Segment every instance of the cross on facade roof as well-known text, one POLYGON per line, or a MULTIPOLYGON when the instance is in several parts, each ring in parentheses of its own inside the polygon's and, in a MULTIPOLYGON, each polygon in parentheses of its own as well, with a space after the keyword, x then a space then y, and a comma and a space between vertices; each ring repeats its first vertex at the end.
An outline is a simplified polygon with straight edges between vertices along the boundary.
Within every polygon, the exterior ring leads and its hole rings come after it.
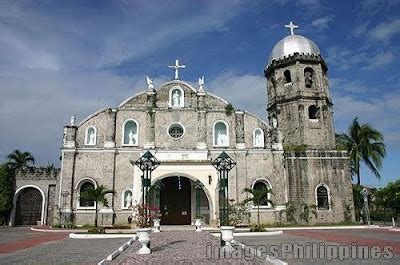
POLYGON ((294 29, 297 29, 298 27, 298 26, 293 24, 291 20, 290 22, 287 26, 286 24, 285 27, 290 29, 290 35, 294 35, 294 29))
POLYGON ((178 80, 179 80, 179 74, 178 70, 181 68, 186 68, 186 65, 179 65, 179 60, 177 60, 179 59, 175 60, 175 65, 171 65, 167 67, 172 68, 176 69, 175 70, 175 78, 173 79, 178 80))

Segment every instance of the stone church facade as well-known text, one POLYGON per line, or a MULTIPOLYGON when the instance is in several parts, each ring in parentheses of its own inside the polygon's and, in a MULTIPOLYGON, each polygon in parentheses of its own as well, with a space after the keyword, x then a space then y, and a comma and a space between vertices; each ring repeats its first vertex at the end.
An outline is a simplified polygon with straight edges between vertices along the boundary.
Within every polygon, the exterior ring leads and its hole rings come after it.
MULTIPOLYGON (((265 186, 273 191, 267 195, 273 201, 273 205, 266 203, 259 207, 262 223, 278 222, 279 214, 292 205, 300 212, 304 205, 316 205, 317 215, 313 223, 340 222, 353 217, 353 206, 349 159, 346 152, 335 150, 332 103, 329 93, 327 66, 317 46, 310 40, 293 32, 275 45, 265 68, 268 122, 246 111, 236 110, 224 99, 207 91, 203 77, 196 87, 178 78, 179 62, 174 66, 176 70, 175 78, 155 88, 151 79, 147 78, 148 87, 123 101, 119 106, 100 110, 76 124, 74 117, 64 129, 63 144, 61 150, 61 169, 51 185, 54 196, 50 199, 48 185, 43 193, 42 211, 52 209, 50 200, 54 202, 53 216, 59 216, 63 212, 73 217, 73 223, 80 225, 93 223, 94 213, 94 203, 80 198, 80 193, 87 188, 103 185, 116 193, 108 195, 109 207, 99 205, 99 222, 103 225, 126 223, 128 216, 132 214, 132 206, 141 202, 141 182, 142 172, 133 163, 148 150, 162 163, 152 174, 151 185, 151 203, 160 209, 162 224, 191 224, 199 213, 204 222, 217 226, 219 204, 218 197, 218 173, 210 163, 224 150, 237 164, 229 174, 229 197, 239 203, 249 196, 242 191, 246 188, 259 188, 265 186)), ((28 182, 25 178, 15 196, 12 222, 18 224, 16 217, 23 188, 28 182)), ((253 205, 247 205, 252 217, 245 222, 255 222, 257 208, 253 205)), ((48 214, 42 214, 39 221, 46 223, 48 214)))

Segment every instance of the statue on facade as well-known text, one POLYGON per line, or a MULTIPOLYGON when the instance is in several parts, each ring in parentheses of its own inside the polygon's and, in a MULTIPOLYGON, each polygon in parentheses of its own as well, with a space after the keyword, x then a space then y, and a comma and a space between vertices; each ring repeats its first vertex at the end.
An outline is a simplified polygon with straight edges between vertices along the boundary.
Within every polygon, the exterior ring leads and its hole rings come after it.
POLYGON ((127 191, 125 194, 124 207, 127 208, 131 207, 132 205, 132 193, 131 191, 127 191))
POLYGON ((256 146, 260 146, 262 145, 262 141, 261 136, 262 136, 260 132, 258 131, 256 131, 255 136, 255 144, 256 146))
POLYGON ((172 106, 177 107, 181 106, 180 105, 180 91, 176 89, 176 90, 173 91, 172 100, 172 104, 173 102, 172 106))
POLYGON ((146 76, 146 82, 148 86, 148 90, 149 90, 153 91, 154 89, 153 79, 149 78, 149 76, 146 76))
POLYGON ((272 126, 273 128, 277 128, 278 124, 277 119, 273 116, 271 120, 272 120, 272 126))
POLYGON ((95 145, 95 133, 93 129, 91 131, 90 129, 89 136, 88 145, 95 145))
POLYGON ((129 145, 133 145, 136 144, 135 133, 131 130, 130 129, 128 136, 129 141, 128 142, 129 145))
POLYGON ((199 92, 203 92, 204 90, 205 78, 203 75, 202 77, 198 79, 199 91, 199 92))
POLYGON ((217 134, 217 140, 216 138, 217 145, 221 145, 222 146, 227 144, 226 137, 227 136, 220 131, 218 131, 217 134))
POLYGON ((76 117, 75 113, 74 115, 71 115, 70 122, 70 126, 75 126, 76 117))

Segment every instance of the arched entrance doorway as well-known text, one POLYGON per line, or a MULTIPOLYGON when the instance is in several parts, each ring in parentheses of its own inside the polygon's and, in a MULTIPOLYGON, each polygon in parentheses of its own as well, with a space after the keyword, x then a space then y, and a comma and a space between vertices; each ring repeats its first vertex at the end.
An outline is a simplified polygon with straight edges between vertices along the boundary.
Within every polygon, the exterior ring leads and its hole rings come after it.
POLYGON ((31 225, 36 224, 42 220, 42 214, 43 198, 41 192, 37 189, 32 187, 28 187, 21 190, 17 195, 16 206, 15 221, 15 225, 31 225))
POLYGON ((197 218, 201 218, 204 222, 209 223, 210 219, 210 214, 209 201, 203 189, 203 185, 198 181, 193 180, 183 176, 169 176, 157 181, 151 188, 150 193, 150 203, 160 209, 161 217, 161 224, 172 225, 189 225, 197 218))

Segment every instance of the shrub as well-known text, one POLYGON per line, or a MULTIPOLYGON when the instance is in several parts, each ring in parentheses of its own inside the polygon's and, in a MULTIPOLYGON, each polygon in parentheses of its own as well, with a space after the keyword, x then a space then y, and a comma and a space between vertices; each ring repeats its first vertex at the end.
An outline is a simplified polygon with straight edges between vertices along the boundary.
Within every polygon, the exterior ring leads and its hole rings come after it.
POLYGON ((96 228, 90 228, 88 231, 89 234, 105 234, 105 229, 102 227, 98 227, 96 228))

